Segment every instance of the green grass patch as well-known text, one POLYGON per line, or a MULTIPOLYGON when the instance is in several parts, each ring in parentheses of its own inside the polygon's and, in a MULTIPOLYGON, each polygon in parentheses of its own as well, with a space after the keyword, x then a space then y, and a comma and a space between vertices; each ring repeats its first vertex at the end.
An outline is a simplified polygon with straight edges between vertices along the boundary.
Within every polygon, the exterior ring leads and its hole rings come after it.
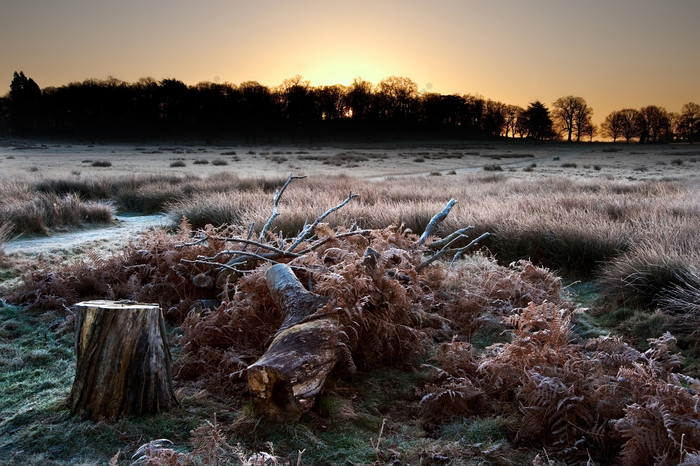
POLYGON ((182 406, 156 416, 129 418, 112 422, 92 422, 70 416, 66 400, 71 388, 75 371, 74 338, 72 331, 57 333, 56 329, 64 322, 64 317, 52 313, 42 314, 11 306, 0 307, 0 464, 54 465, 107 464, 112 457, 121 451, 124 459, 130 456, 140 445, 155 439, 166 438, 185 447, 190 439, 190 431, 218 414, 220 419, 232 419, 229 408, 195 390, 179 386, 178 397, 182 406))

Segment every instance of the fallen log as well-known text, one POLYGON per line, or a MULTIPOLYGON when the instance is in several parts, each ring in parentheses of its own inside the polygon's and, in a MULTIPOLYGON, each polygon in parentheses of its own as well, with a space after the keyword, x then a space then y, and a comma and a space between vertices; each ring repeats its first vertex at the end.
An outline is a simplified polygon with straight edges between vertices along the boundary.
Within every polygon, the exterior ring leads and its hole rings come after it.
POLYGON ((256 415, 278 421, 295 421, 311 409, 337 359, 336 353, 339 331, 337 326, 332 319, 315 313, 329 300, 305 290, 288 265, 276 264, 268 269, 266 276, 267 285, 275 304, 285 317, 284 321, 263 356, 247 368, 248 384, 256 415))
POLYGON ((157 304, 97 300, 82 302, 75 305, 76 330, 76 372, 68 402, 72 414, 82 416, 93 420, 114 419, 125 416, 158 413, 178 404, 172 384, 171 358, 167 342, 163 316, 157 304))

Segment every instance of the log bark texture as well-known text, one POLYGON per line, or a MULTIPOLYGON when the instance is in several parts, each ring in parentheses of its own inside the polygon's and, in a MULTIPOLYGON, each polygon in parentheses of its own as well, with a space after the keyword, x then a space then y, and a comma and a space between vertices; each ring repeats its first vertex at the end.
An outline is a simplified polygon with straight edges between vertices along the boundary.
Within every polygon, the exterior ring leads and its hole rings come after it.
POLYGON ((158 413, 178 404, 172 385, 171 356, 167 342, 163 316, 158 304, 106 301, 99 300, 82 302, 75 305, 76 327, 76 374, 68 401, 71 413, 94 420, 113 419, 125 416, 158 413))
POLYGON ((288 266, 277 263, 266 272, 266 281, 272 297, 276 305, 285 316, 284 322, 261 358, 247 368, 248 382, 256 414, 273 420, 284 421, 295 421, 312 407, 336 361, 336 348, 338 344, 338 327, 330 318, 314 315, 328 300, 312 293, 305 289, 288 266))

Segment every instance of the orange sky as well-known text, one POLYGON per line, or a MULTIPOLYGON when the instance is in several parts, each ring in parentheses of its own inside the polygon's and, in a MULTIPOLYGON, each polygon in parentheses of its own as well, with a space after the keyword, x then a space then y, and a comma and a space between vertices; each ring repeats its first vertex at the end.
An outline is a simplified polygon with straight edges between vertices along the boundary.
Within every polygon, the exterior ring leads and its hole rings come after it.
POLYGON ((23 71, 43 88, 91 78, 103 79, 112 76, 131 83, 142 77, 179 79, 190 85, 203 81, 240 83, 251 79, 272 87, 297 74, 314 84, 350 84, 357 75, 375 84, 391 75, 408 77, 418 84, 419 89, 442 93, 475 94, 523 107, 537 98, 549 106, 559 97, 569 95, 582 96, 594 110, 594 121, 598 123, 612 110, 656 104, 678 112, 686 102, 700 102, 700 0, 355 0, 351 2, 275 0, 3 0, 0 12, 0 94, 8 93, 13 71, 23 71))

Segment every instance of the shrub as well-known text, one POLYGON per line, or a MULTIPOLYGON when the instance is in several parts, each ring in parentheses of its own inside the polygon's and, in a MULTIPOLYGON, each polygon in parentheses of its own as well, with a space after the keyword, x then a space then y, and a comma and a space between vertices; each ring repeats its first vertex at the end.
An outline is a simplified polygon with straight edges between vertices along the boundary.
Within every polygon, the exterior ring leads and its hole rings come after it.
POLYGON ((647 241, 605 264, 601 271, 600 282, 606 295, 628 305, 643 307, 653 306, 662 302, 669 303, 668 299, 674 296, 679 297, 684 296, 684 290, 692 291, 696 276, 694 272, 700 265, 700 242, 697 238, 693 239, 694 233, 688 232, 689 237, 685 243, 677 244, 659 243, 647 241))
POLYGON ((570 162, 566 162, 562 164, 561 167, 566 168, 577 168, 577 164, 575 163, 570 162))
POLYGON ((96 160, 98 161, 93 161, 91 164, 91 166, 96 167, 111 167, 112 165, 112 163, 110 161, 106 160, 96 160))
POLYGON ((486 171, 503 171, 502 167, 500 165, 496 164, 492 164, 490 165, 486 165, 482 168, 486 171))
POLYGON ((62 178, 60 179, 43 179, 32 183, 31 185, 34 190, 38 192, 55 194, 61 196, 72 194, 78 194, 82 199, 89 200, 103 200, 110 199, 114 191, 115 180, 104 178, 94 179, 96 178, 62 178))
POLYGON ((14 225, 16 233, 46 234, 52 229, 68 227, 78 227, 86 223, 104 223, 113 221, 112 211, 109 205, 90 201, 82 201, 77 194, 69 194, 61 196, 51 193, 39 193, 31 198, 22 200, 15 200, 0 204, 0 222, 10 223, 14 225))
POLYGON ((184 161, 178 160, 170 163, 170 167, 173 168, 179 168, 186 167, 186 163, 184 161))
POLYGON ((228 162, 226 160, 220 159, 216 159, 211 162, 213 166, 223 166, 228 165, 228 162))

